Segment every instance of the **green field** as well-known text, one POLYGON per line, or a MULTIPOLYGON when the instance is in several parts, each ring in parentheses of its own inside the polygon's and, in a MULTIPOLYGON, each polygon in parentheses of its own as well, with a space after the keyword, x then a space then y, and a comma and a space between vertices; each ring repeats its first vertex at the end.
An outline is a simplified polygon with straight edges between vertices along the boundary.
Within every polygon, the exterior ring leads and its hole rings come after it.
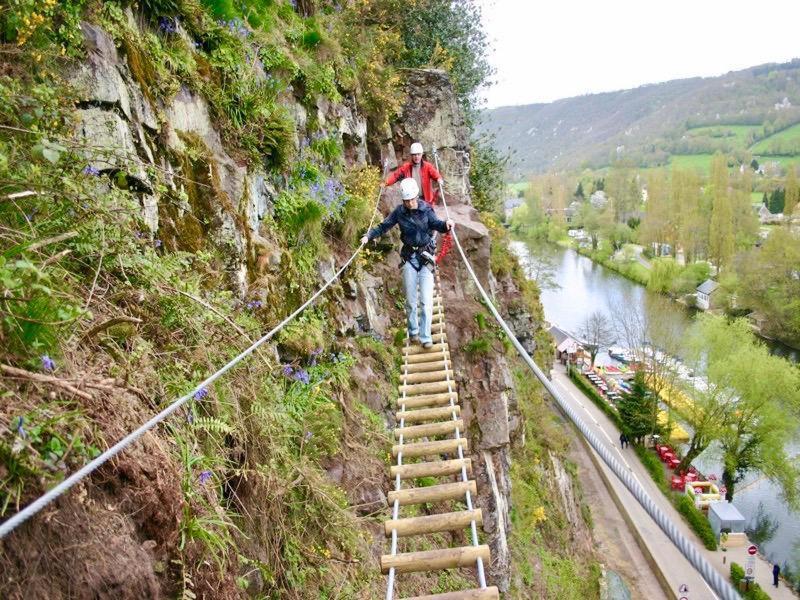
POLYGON ((800 122, 788 128, 778 132, 758 142, 751 147, 750 150, 755 156, 760 152, 768 152, 772 143, 778 141, 793 142, 800 144, 800 122))
POLYGON ((529 181, 523 181, 517 182, 507 184, 508 193, 514 196, 520 191, 523 191, 527 189, 529 185, 529 181))
POLYGON ((672 155, 670 159, 670 166, 674 168, 701 170, 708 173, 714 154, 694 154, 692 155, 672 155))
POLYGON ((710 126, 688 129, 685 134, 691 137, 709 137, 715 139, 723 139, 731 141, 735 141, 737 146, 743 149, 747 147, 749 135, 752 133, 758 135, 762 130, 762 126, 738 125, 721 125, 719 126, 710 126))
POLYGON ((754 155, 754 158, 758 161, 760 165, 767 165, 768 163, 775 162, 779 163, 784 169, 790 166, 796 166, 800 165, 800 156, 768 156, 754 155))

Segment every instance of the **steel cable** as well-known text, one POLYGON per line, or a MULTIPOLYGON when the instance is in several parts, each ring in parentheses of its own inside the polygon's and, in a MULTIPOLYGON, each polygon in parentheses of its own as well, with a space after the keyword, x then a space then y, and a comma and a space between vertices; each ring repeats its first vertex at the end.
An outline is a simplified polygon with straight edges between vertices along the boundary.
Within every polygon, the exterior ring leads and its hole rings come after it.
MULTIPOLYGON (((87 464, 58 484, 0 525, 0 541, 22 524, 94 471, 132 444, 145 433, 167 418, 188 402, 199 392, 217 380, 270 339, 310 305, 334 282, 338 279, 366 245, 362 243, 338 271, 310 298, 265 335, 256 341, 221 368, 204 380, 188 393, 174 401, 170 405, 87 464)), ((378 213, 378 208, 384 187, 381 183, 369 226, 371 228, 378 213)), ((385 180, 389 160, 385 160, 382 181, 385 180)))
MULTIPOLYGON (((562 397, 541 369, 533 360, 499 313, 477 277, 467 257, 454 228, 452 232, 456 247, 468 272, 492 314, 520 355, 537 378, 556 401, 563 412, 568 416, 607 465, 623 483, 639 503, 701 575, 713 590, 724 600, 736 600, 741 597, 723 577, 700 553, 696 546, 681 533, 676 526, 656 504, 630 472, 623 467, 577 414, 562 397)), ((450 218, 443 187, 440 183, 442 202, 445 209, 446 217, 450 218)), ((438 153, 434 150, 434 159, 439 171, 438 153)))

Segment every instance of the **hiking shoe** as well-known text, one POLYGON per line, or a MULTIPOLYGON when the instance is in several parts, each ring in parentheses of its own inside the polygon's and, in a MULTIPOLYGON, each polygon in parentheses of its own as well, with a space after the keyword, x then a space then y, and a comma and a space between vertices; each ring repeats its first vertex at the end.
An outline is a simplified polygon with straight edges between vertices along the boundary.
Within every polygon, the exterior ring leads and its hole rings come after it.
POLYGON ((423 342, 422 346, 424 349, 428 349, 432 348, 433 343, 429 341, 424 343, 423 342))
POLYGON ((420 344, 420 339, 418 335, 414 335, 410 337, 410 343, 413 344, 420 344))

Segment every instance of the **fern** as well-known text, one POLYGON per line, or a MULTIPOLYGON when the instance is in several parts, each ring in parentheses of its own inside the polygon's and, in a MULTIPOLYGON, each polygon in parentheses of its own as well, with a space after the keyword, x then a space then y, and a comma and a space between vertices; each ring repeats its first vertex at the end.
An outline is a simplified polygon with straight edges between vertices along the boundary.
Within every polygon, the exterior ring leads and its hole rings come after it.
POLYGON ((215 417, 200 417, 195 420, 195 426, 209 433, 214 433, 222 435, 226 435, 233 432, 233 428, 223 421, 215 417))

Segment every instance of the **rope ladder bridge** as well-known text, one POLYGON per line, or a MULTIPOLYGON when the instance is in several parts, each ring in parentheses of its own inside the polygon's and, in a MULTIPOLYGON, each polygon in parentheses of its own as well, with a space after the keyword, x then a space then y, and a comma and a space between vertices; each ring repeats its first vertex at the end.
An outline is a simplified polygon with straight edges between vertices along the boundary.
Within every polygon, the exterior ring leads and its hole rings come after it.
POLYGON ((498 600, 499 588, 486 586, 485 567, 491 560, 489 547, 479 543, 477 527, 482 525, 482 511, 474 506, 473 498, 477 493, 476 480, 471 480, 472 460, 465 457, 468 446, 454 379, 446 331, 440 281, 437 272, 432 321, 433 346, 426 350, 418 344, 411 345, 407 336, 404 349, 401 380, 398 390, 395 437, 397 441, 391 450, 398 463, 389 469, 396 488, 387 495, 393 517, 384 523, 385 535, 391 538, 391 551, 381 557, 381 569, 388 577, 386 600, 393 600, 397 574, 413 572, 435 572, 445 569, 475 567, 479 587, 461 591, 413 597, 404 600, 498 600), (399 552, 400 538, 456 531, 469 529, 471 545, 412 552, 399 552), (452 503, 451 511, 400 519, 400 508, 424 503, 452 503), (433 477, 451 479, 439 484, 403 488, 403 483, 433 477), (408 458, 419 458, 419 462, 403 463, 408 458), (430 441, 416 441, 424 438, 430 441))

